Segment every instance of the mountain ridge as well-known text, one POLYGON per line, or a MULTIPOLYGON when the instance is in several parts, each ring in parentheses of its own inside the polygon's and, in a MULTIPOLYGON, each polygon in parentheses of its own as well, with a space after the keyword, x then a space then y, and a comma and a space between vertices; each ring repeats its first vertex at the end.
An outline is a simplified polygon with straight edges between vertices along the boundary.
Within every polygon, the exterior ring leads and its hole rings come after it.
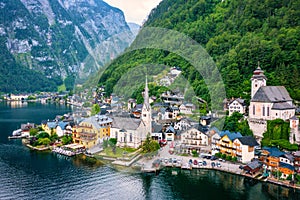
POLYGON ((72 76, 77 76, 79 81, 83 81, 91 74, 95 73, 101 67, 121 53, 133 40, 135 36, 131 31, 125 20, 124 14, 120 9, 112 7, 103 1, 87 0, 77 0, 73 1, 61 0, 0 0, 0 11, 4 14, 0 16, 0 40, 5 44, 0 51, 2 63, 1 66, 3 72, 1 78, 6 80, 0 83, 1 92, 26 91, 31 92, 35 91, 48 90, 55 91, 57 86, 63 84, 63 80, 72 76), (50 86, 45 87, 39 83, 35 85, 25 80, 29 79, 30 73, 33 75, 29 80, 34 80, 36 75, 50 86), (19 73, 11 73, 8 71, 20 71, 20 74, 28 74, 26 78, 20 77, 19 73), (28 87, 20 87, 21 83, 17 80, 23 80, 28 87), (4 82, 11 82, 11 85, 5 85, 4 82), (9 59, 11 62, 4 62, 9 59))

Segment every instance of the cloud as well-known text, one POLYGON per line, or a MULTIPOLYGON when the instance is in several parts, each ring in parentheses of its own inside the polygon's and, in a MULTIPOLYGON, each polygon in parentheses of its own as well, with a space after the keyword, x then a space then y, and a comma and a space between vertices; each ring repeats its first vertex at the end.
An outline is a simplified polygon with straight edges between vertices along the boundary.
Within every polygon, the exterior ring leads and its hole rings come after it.
POLYGON ((103 0, 106 2, 110 5, 116 7, 120 9, 124 12, 125 16, 127 22, 133 22, 141 25, 143 22, 147 17, 152 9, 156 7, 162 0, 103 0))

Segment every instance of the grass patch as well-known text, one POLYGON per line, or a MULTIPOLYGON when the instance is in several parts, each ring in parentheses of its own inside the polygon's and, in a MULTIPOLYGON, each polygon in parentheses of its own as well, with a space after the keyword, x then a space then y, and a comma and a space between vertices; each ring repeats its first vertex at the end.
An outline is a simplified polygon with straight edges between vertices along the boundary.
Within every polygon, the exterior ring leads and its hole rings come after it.
POLYGON ((58 92, 61 92, 66 91, 66 87, 65 84, 61 84, 63 85, 58 86, 58 92))

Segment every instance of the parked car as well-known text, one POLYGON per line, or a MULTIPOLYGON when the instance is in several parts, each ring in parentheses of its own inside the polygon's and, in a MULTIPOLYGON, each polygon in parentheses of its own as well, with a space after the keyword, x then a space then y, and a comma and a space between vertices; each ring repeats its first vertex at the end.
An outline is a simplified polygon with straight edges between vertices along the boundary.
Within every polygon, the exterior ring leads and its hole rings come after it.
POLYGON ((198 161, 195 159, 193 162, 194 165, 198 165, 198 161))
POLYGON ((202 166, 203 165, 203 161, 202 160, 198 160, 198 166, 202 166))
POLYGON ((216 156, 212 156, 211 159, 212 160, 216 160, 218 158, 216 156))
POLYGON ((203 163, 203 166, 205 166, 207 165, 206 161, 203 161, 202 165, 203 163))
POLYGON ((245 166, 241 165, 240 164, 239 169, 244 169, 244 167, 245 166))
POLYGON ((221 168, 221 163, 217 162, 216 165, 217 167, 221 168))

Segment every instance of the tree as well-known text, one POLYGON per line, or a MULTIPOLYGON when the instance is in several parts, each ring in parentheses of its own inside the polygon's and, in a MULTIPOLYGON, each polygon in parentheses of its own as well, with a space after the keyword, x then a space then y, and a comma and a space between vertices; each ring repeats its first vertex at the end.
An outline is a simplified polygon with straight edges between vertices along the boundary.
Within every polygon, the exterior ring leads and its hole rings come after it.
POLYGON ((38 134, 37 133, 39 132, 39 130, 35 128, 32 128, 29 130, 30 136, 34 136, 38 134))
POLYGON ((148 133, 147 137, 142 146, 142 152, 145 153, 151 153, 156 151, 161 148, 160 147, 160 146, 158 142, 154 140, 151 139, 148 133))
POLYGON ((101 109, 99 105, 100 104, 93 104, 91 111, 91 116, 93 116, 97 114, 101 111, 101 109))

